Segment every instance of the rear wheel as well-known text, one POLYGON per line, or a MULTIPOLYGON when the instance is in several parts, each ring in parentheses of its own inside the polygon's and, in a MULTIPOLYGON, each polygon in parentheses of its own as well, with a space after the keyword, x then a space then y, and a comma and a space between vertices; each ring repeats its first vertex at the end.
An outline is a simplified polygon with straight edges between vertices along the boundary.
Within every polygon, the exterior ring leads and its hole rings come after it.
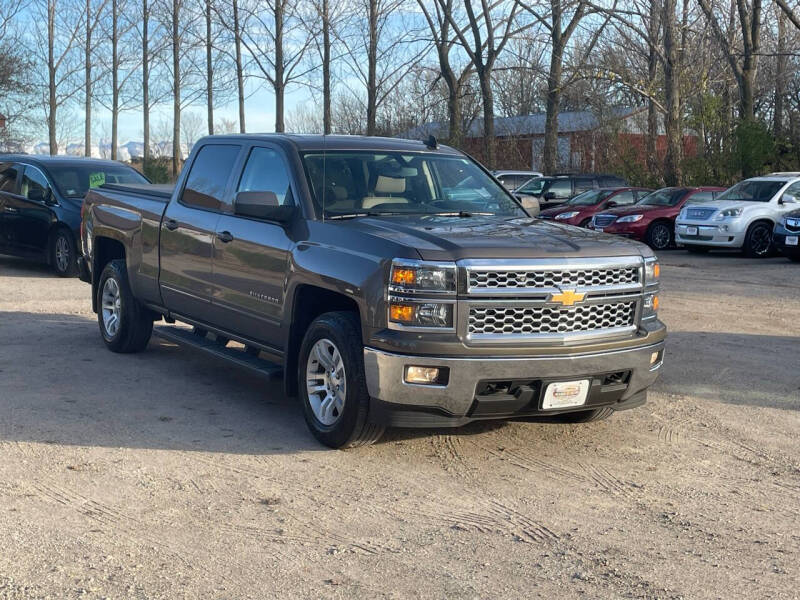
POLYGON ((672 230, 666 222, 655 222, 649 226, 646 236, 647 244, 654 250, 663 250, 669 247, 672 242, 672 230))
POLYGON ((560 414, 553 417, 556 421, 564 423, 583 423, 601 420, 608 418, 613 414, 614 410, 610 406, 596 409, 584 411, 580 411, 560 414))
POLYGON ((119 353, 134 353, 145 349, 151 336, 153 325, 153 314, 136 300, 129 286, 125 262, 124 260, 113 260, 106 265, 101 274, 98 286, 98 322, 103 340, 111 351, 119 353))
POLYGON ((743 247, 743 251, 746 256, 752 258, 761 258, 769 256, 772 252, 773 248, 772 243, 772 225, 766 222, 757 222, 749 226, 743 247))
POLYGON ((368 421, 370 400, 366 384, 363 360, 363 347, 358 318, 354 313, 342 312, 332 312, 321 315, 309 327, 302 342, 298 364, 298 387, 305 419, 313 435, 322 443, 332 448, 353 447, 372 444, 379 439, 384 430, 383 426, 373 424, 368 421))
POLYGON ((73 236, 71 232, 64 228, 59 228, 54 234, 51 240, 50 247, 50 262, 56 274, 61 277, 73 277, 77 275, 77 247, 73 236))

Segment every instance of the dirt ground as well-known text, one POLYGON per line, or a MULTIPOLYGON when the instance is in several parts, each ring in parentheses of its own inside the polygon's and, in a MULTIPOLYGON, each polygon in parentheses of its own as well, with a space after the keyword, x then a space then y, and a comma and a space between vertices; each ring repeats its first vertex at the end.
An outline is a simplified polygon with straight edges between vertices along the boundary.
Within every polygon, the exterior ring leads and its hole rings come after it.
POLYGON ((385 598, 799 598, 800 587, 800 266, 780 258, 758 261, 731 255, 694 256, 677 250, 663 254, 662 319, 671 327, 665 368, 645 407, 617 414, 607 421, 579 426, 534 422, 482 423, 457 430, 393 431, 377 446, 342 452, 324 449, 309 435, 298 407, 278 389, 213 359, 155 339, 142 355, 113 355, 101 343, 85 283, 52 277, 45 268, 0 256, 0 598, 385 598))

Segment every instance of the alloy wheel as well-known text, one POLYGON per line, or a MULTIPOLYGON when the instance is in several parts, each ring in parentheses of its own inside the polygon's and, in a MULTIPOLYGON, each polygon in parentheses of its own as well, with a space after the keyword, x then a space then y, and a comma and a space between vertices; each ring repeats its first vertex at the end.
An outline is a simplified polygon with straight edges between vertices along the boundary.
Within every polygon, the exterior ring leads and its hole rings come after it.
POLYGON ((753 253, 758 256, 766 255, 769 251, 771 243, 771 231, 766 227, 759 225, 751 232, 751 246, 753 253))
POLYGON ((63 235, 59 235, 56 240, 55 245, 55 254, 56 266, 61 273, 66 272, 69 267, 70 259, 71 261, 69 242, 63 235))
POLYGON ((114 338, 119 330, 121 313, 121 298, 119 286, 115 279, 109 277, 105 282, 102 293, 101 307, 103 319, 103 327, 108 338, 114 338))
POLYGON ((324 338, 317 341, 312 347, 307 360, 306 371, 306 384, 309 404, 316 419, 325 426, 332 426, 342 417, 346 399, 346 373, 341 354, 335 344, 328 339, 324 338))

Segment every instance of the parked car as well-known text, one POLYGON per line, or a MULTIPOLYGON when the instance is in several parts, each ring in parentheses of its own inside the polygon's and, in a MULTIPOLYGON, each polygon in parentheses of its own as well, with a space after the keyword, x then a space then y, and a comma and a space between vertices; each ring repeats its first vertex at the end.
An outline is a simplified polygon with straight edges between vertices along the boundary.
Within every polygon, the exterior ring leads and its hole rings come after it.
POLYGON ((494 176, 507 190, 512 191, 533 178, 542 176, 542 173, 534 171, 516 170, 496 170, 492 172, 494 176))
POLYGON ((764 257, 773 253, 772 234, 775 224, 787 213, 797 209, 800 202, 800 173, 775 173, 771 175, 748 179, 738 183, 714 200, 701 206, 686 206, 681 212, 676 223, 676 241, 692 252, 705 252, 713 248, 740 249, 749 257, 764 257))
POLYGON ((47 262, 59 276, 76 276, 81 203, 88 189, 107 182, 120 183, 148 183, 147 179, 134 169, 118 162, 72 157, 17 155, 0 155, 0 254, 15 255, 47 262))
POLYGON ((671 187, 661 189, 651 193, 632 206, 616 208, 596 214, 588 226, 592 229, 607 233, 621 235, 647 243, 653 250, 663 250, 673 245, 675 220, 686 202, 698 203, 711 201, 717 195, 722 193, 725 189, 720 187, 699 187, 693 188, 671 187))
POLYGON ((92 299, 103 341, 112 352, 136 352, 146 348, 156 318, 186 322, 197 329, 158 326, 157 334, 284 380, 286 395, 299 397, 308 427, 320 442, 335 447, 372 443, 386 427, 453 427, 473 420, 556 414, 562 420, 584 422, 642 404, 662 365, 666 328, 658 319, 659 265, 648 246, 526 217, 515 198, 468 156, 442 145, 376 137, 265 135, 208 136, 194 146, 172 195, 156 187, 109 185, 89 191, 84 206, 81 277, 92 285, 92 299), (230 339, 244 344, 246 351, 226 346, 230 339))
POLYGON ((607 209, 634 204, 653 190, 645 188, 617 187, 619 188, 603 188, 587 191, 582 193, 563 204, 540 212, 539 217, 543 219, 552 219, 567 224, 583 227, 587 227, 592 218, 597 212, 607 209))
MULTIPOLYGON (((796 262, 800 262, 800 209, 785 214, 776 224, 773 234, 773 241, 775 248, 791 260, 796 262)), ((796 195, 795 197, 796 201, 800 200, 796 195)))
POLYGON ((513 192, 524 204, 527 199, 535 199, 542 210, 561 204, 590 189, 624 187, 628 185, 624 179, 613 175, 582 174, 578 175, 567 175, 545 176, 531 179, 513 192))

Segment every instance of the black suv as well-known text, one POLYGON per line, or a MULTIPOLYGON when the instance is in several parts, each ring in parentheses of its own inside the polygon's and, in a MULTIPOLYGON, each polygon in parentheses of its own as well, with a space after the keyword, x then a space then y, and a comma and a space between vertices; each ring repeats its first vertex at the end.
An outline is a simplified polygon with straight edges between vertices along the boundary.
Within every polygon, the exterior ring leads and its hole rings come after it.
POLYGON ((10 254, 44 261, 51 265, 57 274, 64 277, 76 275, 81 204, 88 190, 106 183, 148 183, 147 179, 132 167, 112 161, 62 156, 0 155, 0 254, 10 254))
POLYGON ((558 174, 560 175, 546 176, 532 179, 513 192, 523 203, 526 198, 535 198, 539 203, 541 209, 549 208, 563 203, 583 192, 593 189, 627 187, 627 181, 619 176, 606 174, 558 174))

